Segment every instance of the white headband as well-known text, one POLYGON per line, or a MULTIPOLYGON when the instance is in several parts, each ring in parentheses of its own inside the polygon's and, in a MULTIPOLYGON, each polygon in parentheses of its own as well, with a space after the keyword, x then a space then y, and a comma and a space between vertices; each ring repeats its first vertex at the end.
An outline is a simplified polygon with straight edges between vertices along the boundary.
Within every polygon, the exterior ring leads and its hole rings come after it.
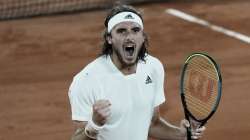
POLYGON ((138 23, 141 27, 143 30, 143 23, 141 18, 136 14, 132 12, 122 12, 120 13, 119 13, 114 16, 109 20, 108 25, 108 33, 110 33, 113 27, 118 24, 122 22, 130 21, 133 22, 138 23))

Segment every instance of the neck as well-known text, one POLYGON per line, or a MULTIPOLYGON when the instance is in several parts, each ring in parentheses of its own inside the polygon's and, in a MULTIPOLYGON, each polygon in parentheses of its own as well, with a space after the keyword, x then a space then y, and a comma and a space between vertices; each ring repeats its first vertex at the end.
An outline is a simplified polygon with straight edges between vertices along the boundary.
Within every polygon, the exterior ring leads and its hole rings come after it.
POLYGON ((115 55, 111 55, 111 59, 114 64, 118 69, 119 70, 125 75, 128 75, 136 73, 137 63, 132 64, 128 65, 130 64, 126 64, 119 60, 119 58, 115 55))

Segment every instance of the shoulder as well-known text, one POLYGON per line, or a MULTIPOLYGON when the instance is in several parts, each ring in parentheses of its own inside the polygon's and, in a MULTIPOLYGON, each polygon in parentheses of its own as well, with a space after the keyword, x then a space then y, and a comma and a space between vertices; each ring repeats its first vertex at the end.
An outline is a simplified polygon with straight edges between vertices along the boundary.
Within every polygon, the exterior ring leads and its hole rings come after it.
POLYGON ((149 55, 147 55, 145 59, 145 62, 144 63, 147 68, 155 70, 160 70, 164 69, 164 67, 161 61, 157 58, 153 56, 149 55))
POLYGON ((107 57, 105 56, 101 56, 95 59, 95 60, 91 62, 83 68, 80 72, 76 74, 74 78, 83 77, 90 77, 94 76, 98 74, 105 73, 103 72, 107 71, 107 57))
POLYGON ((78 84, 85 85, 83 84, 87 83, 87 85, 91 85, 89 84, 97 82, 95 80, 95 78, 96 76, 105 73, 106 70, 107 72, 107 64, 106 66, 107 62, 106 63, 107 59, 105 56, 101 56, 95 59, 95 60, 91 62, 87 65, 79 72, 73 77, 73 82, 71 83, 78 84))
POLYGON ((161 65, 162 65, 161 61, 157 58, 151 55, 147 55, 145 59, 146 61, 147 62, 152 64, 161 65))

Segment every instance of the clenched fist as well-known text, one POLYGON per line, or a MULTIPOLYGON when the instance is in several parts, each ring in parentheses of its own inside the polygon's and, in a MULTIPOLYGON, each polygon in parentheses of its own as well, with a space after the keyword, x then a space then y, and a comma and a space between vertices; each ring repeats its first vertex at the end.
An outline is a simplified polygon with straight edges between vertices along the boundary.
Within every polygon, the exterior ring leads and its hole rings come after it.
POLYGON ((107 100, 100 100, 96 101, 93 105, 93 112, 92 119, 95 124, 99 126, 103 126, 107 121, 108 117, 111 115, 111 111, 110 109, 111 103, 107 100))

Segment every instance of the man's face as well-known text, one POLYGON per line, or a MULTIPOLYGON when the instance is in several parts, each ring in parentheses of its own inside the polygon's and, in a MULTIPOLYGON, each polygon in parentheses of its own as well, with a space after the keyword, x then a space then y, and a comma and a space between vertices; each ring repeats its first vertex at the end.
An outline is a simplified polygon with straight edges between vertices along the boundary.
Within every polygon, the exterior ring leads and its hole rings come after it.
POLYGON ((123 22, 118 24, 112 29, 111 33, 111 37, 108 38, 108 41, 111 45, 112 43, 113 55, 116 56, 112 58, 117 58, 121 65, 124 66, 131 66, 135 64, 136 64, 138 55, 139 52, 145 39, 143 34, 143 30, 141 29, 140 25, 134 22, 123 22))

